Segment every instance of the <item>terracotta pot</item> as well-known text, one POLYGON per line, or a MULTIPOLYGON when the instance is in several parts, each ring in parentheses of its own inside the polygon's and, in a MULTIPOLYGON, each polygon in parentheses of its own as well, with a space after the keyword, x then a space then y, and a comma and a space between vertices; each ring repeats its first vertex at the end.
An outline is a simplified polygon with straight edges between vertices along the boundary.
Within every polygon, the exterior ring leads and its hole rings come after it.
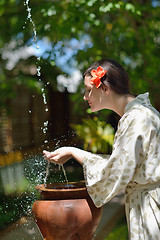
POLYGON ((43 200, 39 200, 33 203, 33 211, 35 220, 42 234, 44 239, 49 240, 92 240, 97 227, 101 218, 102 212, 102 208, 96 208, 88 194, 85 186, 84 182, 80 182, 76 183, 70 183, 67 185, 63 183, 48 184, 46 188, 43 184, 36 187, 41 193, 43 200))

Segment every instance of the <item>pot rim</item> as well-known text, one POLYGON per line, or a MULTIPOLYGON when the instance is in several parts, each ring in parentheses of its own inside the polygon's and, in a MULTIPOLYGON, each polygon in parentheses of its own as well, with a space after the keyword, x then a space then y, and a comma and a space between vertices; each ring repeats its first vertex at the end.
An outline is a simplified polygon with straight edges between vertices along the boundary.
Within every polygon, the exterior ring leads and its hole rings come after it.
POLYGON ((77 182, 70 182, 66 183, 65 181, 65 183, 61 182, 57 183, 51 183, 47 184, 48 186, 49 187, 45 187, 45 184, 41 184, 36 186, 35 189, 36 189, 40 192, 73 192, 82 191, 86 190, 85 181, 81 181, 77 182))

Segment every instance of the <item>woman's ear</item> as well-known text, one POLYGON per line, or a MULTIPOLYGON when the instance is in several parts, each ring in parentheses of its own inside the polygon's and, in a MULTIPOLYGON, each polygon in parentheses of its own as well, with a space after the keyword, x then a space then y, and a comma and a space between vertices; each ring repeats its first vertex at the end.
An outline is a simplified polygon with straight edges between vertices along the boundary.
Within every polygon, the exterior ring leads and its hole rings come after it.
POLYGON ((102 89, 108 96, 108 94, 110 91, 110 86, 108 85, 102 84, 102 89))

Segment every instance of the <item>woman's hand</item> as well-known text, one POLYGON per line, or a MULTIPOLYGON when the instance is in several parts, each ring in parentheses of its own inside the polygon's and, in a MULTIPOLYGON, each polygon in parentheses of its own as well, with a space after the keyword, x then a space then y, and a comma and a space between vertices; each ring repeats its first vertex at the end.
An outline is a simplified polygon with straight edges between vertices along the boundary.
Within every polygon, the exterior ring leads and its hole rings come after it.
POLYGON ((90 155, 91 153, 88 152, 77 148, 75 147, 62 147, 52 152, 47 151, 45 150, 43 151, 44 157, 47 160, 54 163, 59 164, 63 164, 69 160, 69 159, 73 158, 79 162, 81 164, 83 164, 83 160, 85 157, 90 155))
POLYGON ((72 158, 72 155, 70 147, 62 147, 52 152, 51 152, 45 150, 43 151, 44 157, 46 160, 57 164, 63 164, 68 161, 68 160, 72 158))

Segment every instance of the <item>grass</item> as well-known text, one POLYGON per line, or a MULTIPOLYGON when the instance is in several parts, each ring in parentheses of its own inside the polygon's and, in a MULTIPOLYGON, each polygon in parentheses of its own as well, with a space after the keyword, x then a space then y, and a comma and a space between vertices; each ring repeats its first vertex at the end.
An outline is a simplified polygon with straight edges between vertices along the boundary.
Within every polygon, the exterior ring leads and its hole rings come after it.
POLYGON ((116 224, 112 231, 104 240, 128 240, 128 232, 126 220, 125 216, 119 220, 116 224))

